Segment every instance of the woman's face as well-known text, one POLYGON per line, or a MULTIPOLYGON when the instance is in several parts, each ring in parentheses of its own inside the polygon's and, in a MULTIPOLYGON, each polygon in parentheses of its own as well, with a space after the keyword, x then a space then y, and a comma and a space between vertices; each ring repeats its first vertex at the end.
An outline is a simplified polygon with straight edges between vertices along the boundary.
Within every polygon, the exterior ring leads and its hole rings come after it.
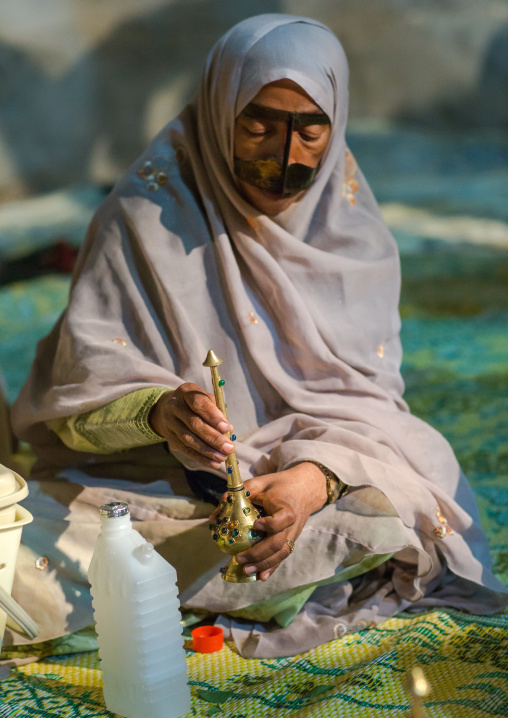
MULTIPOLYGON (((283 122, 251 117, 241 113, 235 121, 234 138, 234 154, 237 159, 250 161, 265 160, 275 160, 282 165, 286 142, 287 124, 283 122)), ((323 111, 300 86, 291 80, 285 79, 265 85, 250 103, 275 110, 322 115, 323 111)), ((295 127, 292 133, 288 164, 300 163, 310 167, 317 167, 326 150, 331 131, 330 124, 316 124, 303 127, 295 127)), ((254 186, 242 180, 237 180, 241 194, 258 210, 270 216, 276 215, 301 197, 303 192, 291 196, 254 186)))

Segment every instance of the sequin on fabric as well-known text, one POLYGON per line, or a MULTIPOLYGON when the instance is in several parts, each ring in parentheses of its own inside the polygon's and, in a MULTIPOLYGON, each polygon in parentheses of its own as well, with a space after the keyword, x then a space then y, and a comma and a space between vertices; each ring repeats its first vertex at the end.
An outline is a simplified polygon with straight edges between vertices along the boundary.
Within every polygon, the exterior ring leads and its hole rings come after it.
POLYGON ((342 196, 346 198, 352 207, 355 203, 355 193, 357 192, 359 185, 356 179, 355 179, 358 168, 357 162, 349 149, 346 149, 346 153, 345 155, 346 159, 345 178, 343 188, 342 196))

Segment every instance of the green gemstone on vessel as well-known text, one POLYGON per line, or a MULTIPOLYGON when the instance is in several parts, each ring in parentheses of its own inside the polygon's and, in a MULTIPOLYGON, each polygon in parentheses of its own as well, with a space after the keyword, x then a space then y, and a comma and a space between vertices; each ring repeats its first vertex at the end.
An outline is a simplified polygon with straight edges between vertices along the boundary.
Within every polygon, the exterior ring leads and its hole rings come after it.
POLYGON ((250 514, 250 508, 248 507, 244 507, 243 509, 243 513, 246 515, 250 514))
POLYGON ((219 379, 219 386, 224 386, 225 384, 225 380, 221 379, 220 381, 219 379))
POLYGON ((246 496, 249 497, 250 497, 251 494, 250 491, 246 491, 246 496))

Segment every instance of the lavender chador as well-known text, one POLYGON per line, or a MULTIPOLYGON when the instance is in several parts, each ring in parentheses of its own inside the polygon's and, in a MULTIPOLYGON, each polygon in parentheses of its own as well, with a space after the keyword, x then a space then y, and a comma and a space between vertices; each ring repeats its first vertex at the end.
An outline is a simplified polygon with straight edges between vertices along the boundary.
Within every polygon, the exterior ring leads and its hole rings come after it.
MULTIPOLYGON (((93 622, 85 573, 98 529, 96 506, 111 500, 127 500, 137 527, 177 568, 183 605, 216 613, 244 655, 269 657, 299 653, 358 626, 373 625, 407 607, 449 606, 481 613, 494 612, 507 603, 503 588, 491 573, 488 549, 472 493, 448 443, 439 433, 410 413, 402 397, 398 303, 400 279, 397 248, 367 184, 344 142, 348 100, 346 56, 333 33, 316 21, 285 15, 264 15, 247 19, 228 32, 210 53, 198 98, 162 131, 114 189, 93 220, 75 272, 69 306, 50 335, 40 343, 34 367, 14 409, 14 426, 20 438, 31 443, 39 458, 27 507, 37 519, 27 530, 16 588, 18 600, 28 608, 38 601, 43 639, 69 632, 93 622), (46 422, 92 410, 140 388, 194 382, 210 390, 209 370, 201 365, 210 347, 224 360, 228 413, 237 434, 236 450, 243 478, 281 470, 302 459, 322 463, 353 488, 348 495, 311 516, 291 555, 266 583, 235 585, 224 583, 217 572, 225 557, 210 540, 207 517, 211 507, 192 496, 178 463, 157 444, 107 456, 71 451, 47 427, 46 422), (233 132, 235 118, 266 84, 286 77, 298 83, 331 120, 332 135, 313 185, 289 209, 274 217, 263 216, 239 195, 234 177, 233 132), (255 608, 286 599, 307 590, 306 600, 287 628, 282 621, 259 622, 255 608), (47 572, 33 571, 33 556, 43 554, 50 558, 47 572), (243 619, 229 614, 243 608, 243 619)), ((182 455, 175 456, 189 469, 201 468, 182 455)))

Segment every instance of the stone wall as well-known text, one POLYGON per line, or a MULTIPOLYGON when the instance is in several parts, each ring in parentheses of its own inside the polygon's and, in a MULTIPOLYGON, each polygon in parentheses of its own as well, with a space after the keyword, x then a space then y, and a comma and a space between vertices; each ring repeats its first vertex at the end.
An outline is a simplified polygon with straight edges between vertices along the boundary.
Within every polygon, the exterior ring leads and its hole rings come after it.
POLYGON ((508 125, 508 2, 502 0, 260 0, 96 0, 5 0, 0 5, 0 201, 42 192, 73 183, 97 182, 110 183, 137 157, 147 140, 191 98, 198 82, 204 58, 215 40, 232 24, 254 13, 281 12, 310 15, 328 24, 339 36, 351 61, 351 117, 453 124, 508 125))

